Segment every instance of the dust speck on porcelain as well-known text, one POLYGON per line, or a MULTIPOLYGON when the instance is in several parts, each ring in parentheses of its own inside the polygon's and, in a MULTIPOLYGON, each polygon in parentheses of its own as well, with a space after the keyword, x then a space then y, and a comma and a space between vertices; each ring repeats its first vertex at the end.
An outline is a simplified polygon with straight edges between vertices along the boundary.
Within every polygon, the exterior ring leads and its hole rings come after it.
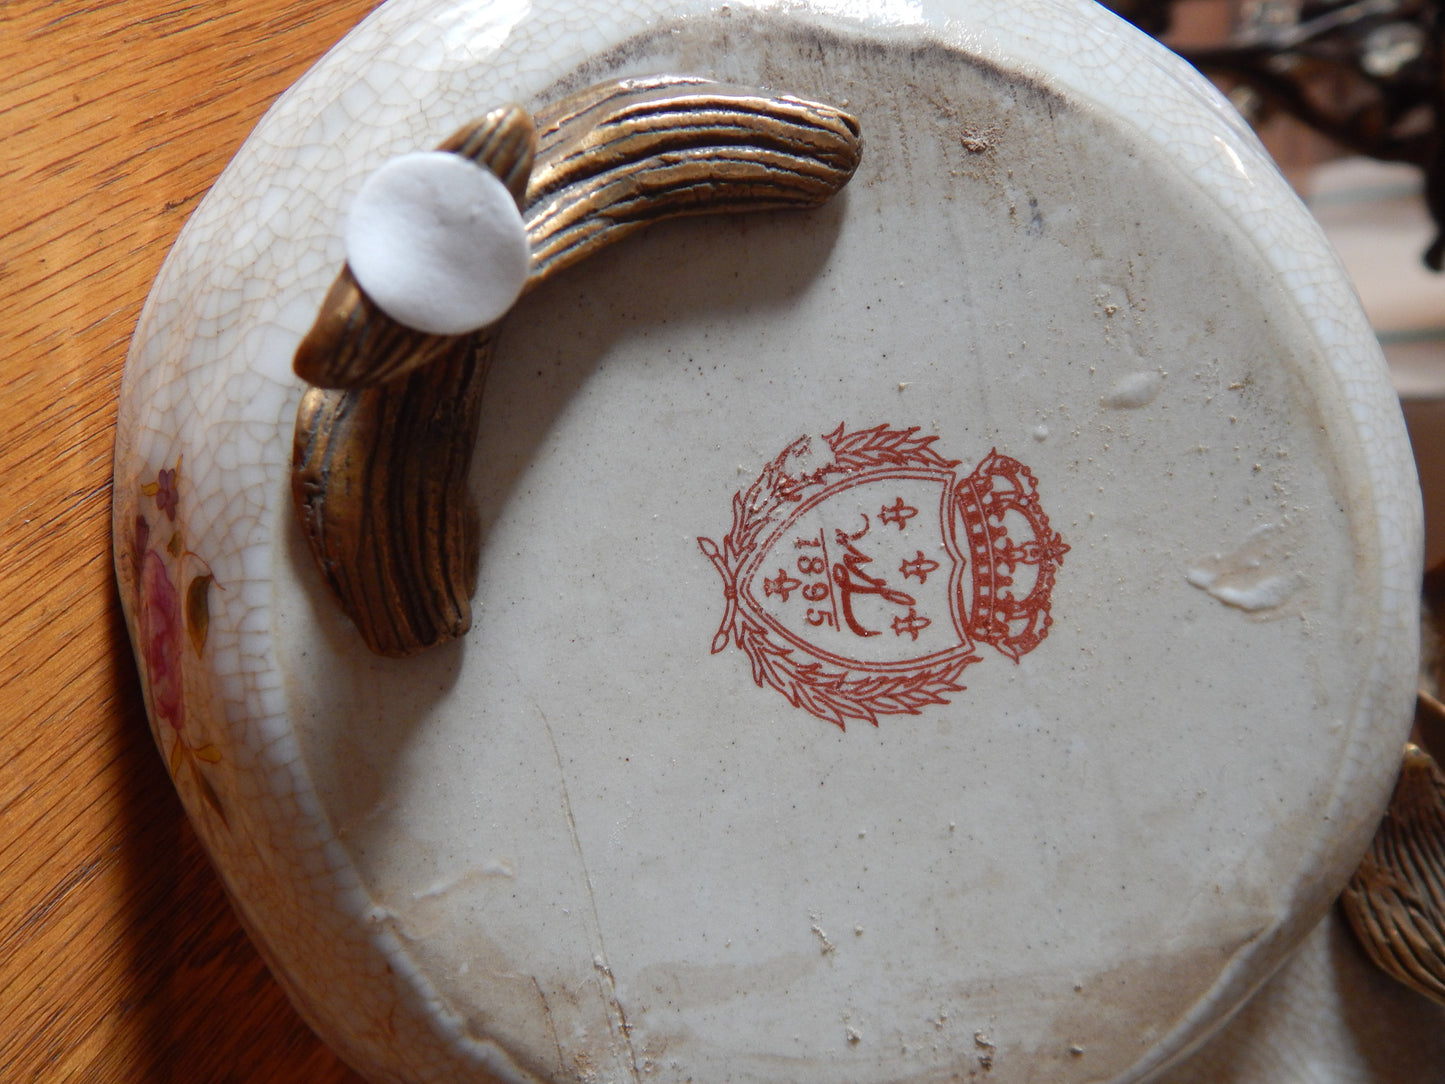
POLYGON ((279 101, 187 224, 147 303, 128 359, 115 458, 117 566, 158 739, 192 818, 255 935, 325 1039, 377 1080, 899 1081, 970 1070, 997 1081, 1145 1081, 1222 1022, 1315 924, 1359 855, 1389 791, 1409 710, 1419 527, 1408 449, 1372 337, 1332 256, 1254 141, 1187 68, 1089 3, 979 0, 903 5, 390 1, 279 101), (468 494, 478 511, 476 621, 467 636, 407 660, 373 656, 325 591, 288 498, 293 426, 302 390, 291 359, 345 258, 343 215, 373 171, 511 100, 534 112, 580 87, 666 71, 833 102, 858 117, 865 150, 854 180, 827 205, 802 213, 675 222, 633 238, 525 294, 500 326, 468 494))

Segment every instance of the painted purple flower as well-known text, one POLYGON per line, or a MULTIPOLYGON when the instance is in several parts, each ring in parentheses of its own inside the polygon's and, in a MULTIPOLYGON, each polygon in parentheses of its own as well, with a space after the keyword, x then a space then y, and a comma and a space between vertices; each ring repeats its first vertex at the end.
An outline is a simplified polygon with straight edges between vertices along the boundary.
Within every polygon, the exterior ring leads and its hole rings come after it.
POLYGON ((179 732, 184 724, 184 706, 182 696, 182 673, 183 622, 180 597, 159 554, 153 550, 146 550, 142 558, 140 571, 138 620, 142 654, 156 714, 179 732))
POLYGON ((174 469, 161 469, 158 476, 158 484, 155 499, 157 506, 167 517, 171 522, 175 522, 179 499, 177 479, 178 468, 174 469))

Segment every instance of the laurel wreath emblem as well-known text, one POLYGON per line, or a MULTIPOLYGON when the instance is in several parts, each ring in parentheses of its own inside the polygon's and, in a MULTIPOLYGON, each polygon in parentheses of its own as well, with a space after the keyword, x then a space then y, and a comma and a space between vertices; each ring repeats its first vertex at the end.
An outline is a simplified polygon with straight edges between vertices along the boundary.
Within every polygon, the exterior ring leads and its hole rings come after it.
POLYGON ((776 643, 756 617, 738 604, 738 577, 760 545, 770 537, 772 528, 787 518, 787 511, 844 475, 886 467, 920 467, 951 470, 961 461, 942 458, 932 447, 936 436, 918 436, 918 428, 892 429, 885 425, 849 432, 841 425, 823 437, 828 449, 827 461, 811 470, 792 472, 788 467, 812 451, 812 437, 800 437, 767 464, 751 486, 734 494, 732 527, 719 547, 712 539, 699 537, 699 547, 722 576, 727 609, 710 648, 715 655, 726 648, 730 640, 748 656, 755 684, 775 688, 793 705, 844 729, 849 718, 877 725, 879 715, 916 714, 929 705, 948 703, 946 694, 965 690, 958 680, 964 669, 981 658, 971 653, 895 675, 838 667, 776 643))

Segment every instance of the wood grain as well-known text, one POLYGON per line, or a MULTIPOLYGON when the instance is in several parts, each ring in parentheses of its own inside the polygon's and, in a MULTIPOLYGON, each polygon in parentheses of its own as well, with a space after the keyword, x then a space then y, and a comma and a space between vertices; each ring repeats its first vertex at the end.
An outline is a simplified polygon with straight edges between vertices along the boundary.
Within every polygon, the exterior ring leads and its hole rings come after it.
POLYGON ((296 1017, 244 935, 182 814, 147 729, 110 567, 109 492, 116 394, 127 343, 152 278, 186 217, 272 100, 374 5, 374 0, 121 0, 83 5, 47 0, 5 0, 0 6, 0 104, 4 135, 0 186, 0 533, 0 952, 0 1081, 359 1083, 296 1017))

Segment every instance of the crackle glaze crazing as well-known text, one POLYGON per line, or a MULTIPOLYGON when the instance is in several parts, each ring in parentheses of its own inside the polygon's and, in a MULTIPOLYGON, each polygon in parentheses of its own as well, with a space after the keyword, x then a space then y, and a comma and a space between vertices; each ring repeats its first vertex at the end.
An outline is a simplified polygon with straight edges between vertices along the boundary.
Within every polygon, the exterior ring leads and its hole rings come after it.
POLYGON ((1373 338, 1331 253, 1255 142, 1192 71, 1087 2, 576 4, 391 0, 276 104, 186 226, 146 305, 126 368, 116 458, 116 562, 158 737, 192 817, 264 951, 308 1020, 372 1079, 888 1081, 987 1072, 994 1081, 1142 1081, 1201 1038, 1246 997, 1317 920, 1361 853, 1390 788, 1410 702, 1419 524, 1408 450, 1373 338), (857 177, 833 205, 801 217, 672 225, 576 269, 520 302, 499 339, 473 484, 484 540, 475 625, 467 639, 412 661, 374 659, 326 598, 291 517, 287 474, 299 386, 289 364, 341 262, 341 214, 370 171, 510 99, 532 108, 604 78, 677 71, 833 101, 860 118, 865 150, 857 177), (710 655, 719 615, 718 575, 697 538, 724 536, 735 496, 800 432, 820 439, 842 422, 850 432, 912 430, 976 457, 991 450, 1029 466, 1067 552, 1053 589, 1047 642, 967 672, 967 692, 840 731, 757 680, 744 652, 710 655))
POLYGON ((142 483, 134 491, 115 494, 116 524, 129 523, 129 534, 117 542, 117 572, 130 604, 129 614, 155 736, 174 778, 184 773, 223 825, 226 820, 225 808, 209 776, 224 759, 218 745, 204 734, 216 721, 205 708, 209 687, 204 664, 214 577, 204 559, 186 547, 184 532, 190 518, 182 514, 182 473, 179 459, 173 467, 162 467, 153 479, 142 483))

